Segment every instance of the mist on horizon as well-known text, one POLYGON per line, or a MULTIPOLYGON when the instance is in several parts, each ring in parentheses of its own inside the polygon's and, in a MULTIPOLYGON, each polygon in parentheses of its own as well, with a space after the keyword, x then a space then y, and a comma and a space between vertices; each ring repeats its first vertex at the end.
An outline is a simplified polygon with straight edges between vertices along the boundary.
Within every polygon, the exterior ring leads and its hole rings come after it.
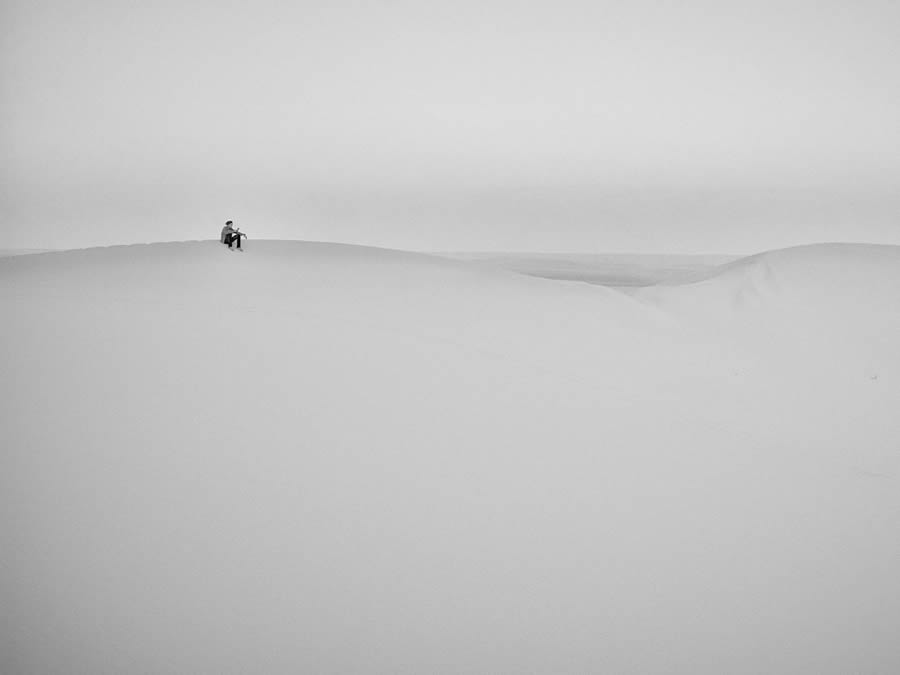
POLYGON ((696 0, 682 4, 564 2, 523 5, 500 0, 442 5, 405 2, 364 5, 346 2, 240 3, 224 8, 210 2, 123 7, 116 3, 4 3, 0 70, 0 140, 6 155, 0 170, 0 226, 5 248, 53 248, 212 237, 229 217, 258 237, 330 240, 424 250, 509 250, 739 253, 819 241, 863 241, 900 244, 900 34, 900 7, 891 2, 738 4, 696 0))

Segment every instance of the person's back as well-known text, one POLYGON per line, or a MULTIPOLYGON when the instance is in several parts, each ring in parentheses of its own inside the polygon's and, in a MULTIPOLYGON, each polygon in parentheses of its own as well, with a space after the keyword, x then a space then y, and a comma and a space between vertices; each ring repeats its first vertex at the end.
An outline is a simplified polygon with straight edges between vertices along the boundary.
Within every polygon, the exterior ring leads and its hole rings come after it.
POLYGON ((227 221, 221 232, 220 239, 220 243, 227 243, 227 237, 235 232, 232 226, 232 221, 227 221))

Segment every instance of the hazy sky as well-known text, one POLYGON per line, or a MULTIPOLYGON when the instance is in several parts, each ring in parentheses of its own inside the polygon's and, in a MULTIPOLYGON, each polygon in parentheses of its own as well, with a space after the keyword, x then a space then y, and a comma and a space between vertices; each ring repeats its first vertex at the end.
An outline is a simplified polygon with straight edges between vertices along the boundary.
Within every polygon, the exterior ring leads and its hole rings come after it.
POLYGON ((228 217, 255 236, 351 241, 408 248, 672 252, 746 252, 810 241, 857 240, 900 244, 900 2, 891 1, 645 1, 504 0, 309 2, 0 2, 0 151, 0 247, 54 247, 213 237, 228 217))

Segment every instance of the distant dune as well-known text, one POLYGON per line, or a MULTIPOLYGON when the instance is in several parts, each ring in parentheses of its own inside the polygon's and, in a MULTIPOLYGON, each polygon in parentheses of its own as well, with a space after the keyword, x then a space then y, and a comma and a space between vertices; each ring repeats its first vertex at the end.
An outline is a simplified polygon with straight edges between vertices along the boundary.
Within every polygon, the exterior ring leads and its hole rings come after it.
POLYGON ((641 287, 663 282, 680 282, 702 273, 707 273, 728 262, 735 260, 738 256, 720 255, 666 255, 610 254, 601 255, 581 254, 499 253, 446 253, 447 257, 545 278, 578 281, 602 285, 621 287, 641 287))
POLYGON ((0 259, 0 382, 0 538, 3 542, 0 673, 348 673, 843 673, 900 671, 895 632, 900 622, 900 349, 900 246, 824 245, 775 251, 735 261, 706 261, 675 282, 625 290, 518 274, 496 265, 397 251, 325 243, 250 241, 242 254, 211 241, 98 248, 0 259))
POLYGON ((0 258, 21 255, 25 255, 37 253, 42 253, 47 252, 51 249, 0 249, 0 258))
POLYGON ((858 369, 863 362, 867 371, 892 371, 896 376, 900 316, 900 247, 859 244, 820 244, 773 251, 744 258, 689 279, 690 283, 637 289, 632 296, 665 308, 670 313, 734 342, 749 345, 771 360, 779 356, 788 368, 802 363, 817 373, 858 369))

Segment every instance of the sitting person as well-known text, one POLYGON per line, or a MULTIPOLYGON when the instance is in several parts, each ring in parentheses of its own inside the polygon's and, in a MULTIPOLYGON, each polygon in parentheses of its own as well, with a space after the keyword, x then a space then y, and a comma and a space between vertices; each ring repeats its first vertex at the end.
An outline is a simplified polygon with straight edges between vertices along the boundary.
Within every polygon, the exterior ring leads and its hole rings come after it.
POLYGON ((240 232, 238 228, 233 227, 233 221, 228 220, 223 228, 221 232, 220 242, 228 245, 229 249, 232 249, 235 242, 238 250, 241 250, 241 238, 246 236, 245 234, 240 232))

